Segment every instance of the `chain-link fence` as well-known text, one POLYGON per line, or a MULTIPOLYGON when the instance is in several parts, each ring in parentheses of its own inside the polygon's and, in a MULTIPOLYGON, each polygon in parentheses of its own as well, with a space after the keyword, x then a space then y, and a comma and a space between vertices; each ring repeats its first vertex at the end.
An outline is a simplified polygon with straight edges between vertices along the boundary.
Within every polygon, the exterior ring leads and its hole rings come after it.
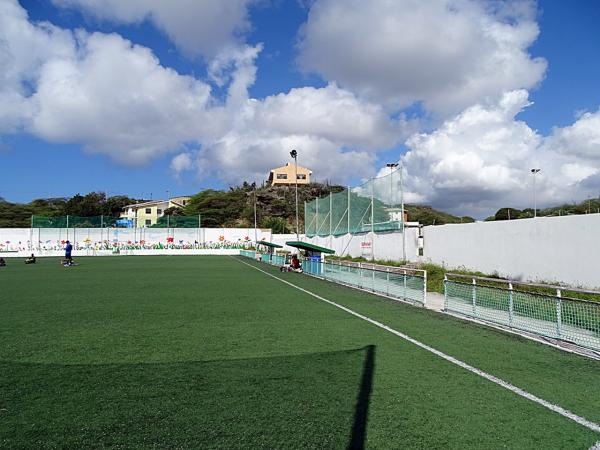
MULTIPOLYGON (((600 302, 569 298, 562 295, 563 288, 559 287, 513 282, 504 280, 475 277, 453 274, 446 274, 445 285, 445 309, 449 311, 538 335, 560 340, 568 341, 593 350, 600 350, 600 302), (536 292, 530 289, 538 289, 545 292, 536 292)), ((572 290, 600 295, 600 292, 572 290)))
POLYGON ((345 189, 341 192, 333 193, 323 198, 318 198, 305 204, 305 232, 307 237, 364 233, 372 231, 384 231, 403 230, 403 212, 402 169, 393 170, 389 175, 371 179, 360 186, 345 189))

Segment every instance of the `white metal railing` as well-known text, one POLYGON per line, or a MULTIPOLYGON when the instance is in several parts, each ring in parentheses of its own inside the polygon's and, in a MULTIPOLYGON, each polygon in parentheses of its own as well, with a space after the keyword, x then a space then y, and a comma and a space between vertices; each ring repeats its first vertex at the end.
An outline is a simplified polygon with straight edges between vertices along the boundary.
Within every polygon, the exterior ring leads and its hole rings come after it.
POLYGON ((492 278, 478 277, 447 273, 444 280, 445 306, 446 310, 515 329, 551 338, 570 342, 594 350, 600 350, 600 302, 570 298, 563 295, 563 291, 578 292, 600 296, 600 292, 581 289, 492 278))
POLYGON ((367 290, 393 298, 424 306, 426 301, 427 274, 425 270, 415 269, 408 267, 399 267, 379 265, 370 263, 338 261, 321 261, 308 259, 303 261, 302 266, 305 273, 334 282, 356 288, 367 290))

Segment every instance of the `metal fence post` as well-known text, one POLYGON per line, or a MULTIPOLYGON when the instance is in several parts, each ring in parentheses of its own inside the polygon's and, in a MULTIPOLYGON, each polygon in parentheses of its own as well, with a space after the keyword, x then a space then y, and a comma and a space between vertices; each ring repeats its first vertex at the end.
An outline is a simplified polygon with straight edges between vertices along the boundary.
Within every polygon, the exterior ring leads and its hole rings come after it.
POLYGON ((386 292, 388 296, 389 294, 389 286, 390 280, 389 267, 387 268, 386 279, 386 292))
POLYGON ((372 269, 372 291, 375 292, 375 270, 373 266, 372 269))
POLYGON ((561 290, 557 288, 556 293, 556 307, 557 321, 556 326, 557 338, 561 338, 562 319, 561 314, 562 313, 561 309, 562 303, 561 294, 561 290))
POLYGON ((426 306, 427 302, 427 272, 425 269, 424 273, 423 292, 423 305, 426 306))
POLYGON ((403 297, 405 301, 407 299, 406 295, 407 287, 407 274, 406 270, 403 270, 403 297))
POLYGON ((476 291, 477 285, 476 287, 476 282, 475 278, 472 278, 472 305, 473 313, 475 316, 476 308, 476 291))
POLYGON ((446 272, 444 275, 443 285, 444 283, 444 310, 447 310, 448 308, 448 293, 447 288, 448 278, 446 272))
POLYGON ((509 325, 512 329, 513 325, 513 310, 514 306, 513 299, 513 285, 510 281, 508 285, 509 289, 509 325))
POLYGON ((359 263, 359 280, 358 285, 361 289, 363 287, 362 284, 362 277, 363 273, 362 268, 362 263, 359 263))

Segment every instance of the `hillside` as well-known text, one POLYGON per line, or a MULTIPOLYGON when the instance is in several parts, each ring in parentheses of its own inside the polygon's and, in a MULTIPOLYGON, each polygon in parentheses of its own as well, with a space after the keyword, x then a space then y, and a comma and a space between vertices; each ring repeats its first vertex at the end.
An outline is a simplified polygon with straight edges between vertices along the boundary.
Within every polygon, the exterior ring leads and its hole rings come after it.
MULTIPOLYGON (((255 188, 253 184, 245 183, 241 186, 233 187, 226 191, 212 190, 204 190, 193 196, 190 202, 184 210, 172 210, 168 212, 175 215, 201 216, 203 227, 252 227, 254 222, 254 198, 256 194, 258 226, 271 229, 278 233, 294 232, 295 226, 295 189, 291 186, 267 186, 255 188)), ((62 198, 54 199, 38 199, 26 204, 11 203, 0 199, 0 227, 29 227, 32 215, 49 216, 118 216, 123 206, 140 201, 124 196, 106 197, 104 193, 93 192, 85 195, 78 194, 69 199, 62 198)), ((470 217, 460 218, 434 209, 428 206, 406 205, 410 220, 419 222, 425 225, 474 221, 470 217)), ((339 192, 343 190, 342 186, 313 183, 307 186, 299 186, 298 193, 300 226, 303 230, 304 202, 328 195, 331 192, 339 192)))
MULTIPOLYGON (((579 215, 593 213, 600 213, 600 197, 598 198, 585 200, 579 203, 565 204, 554 207, 539 209, 537 211, 537 216, 542 217, 570 215, 579 215)), ((499 209, 494 216, 487 217, 485 221, 511 220, 535 217, 532 207, 522 210, 508 207, 499 209)))
POLYGON ((439 225, 451 223, 462 223, 475 222, 474 218, 468 216, 458 217, 445 212, 434 209, 430 206, 422 205, 414 205, 408 204, 404 206, 408 214, 408 221, 418 222, 423 225, 439 225))

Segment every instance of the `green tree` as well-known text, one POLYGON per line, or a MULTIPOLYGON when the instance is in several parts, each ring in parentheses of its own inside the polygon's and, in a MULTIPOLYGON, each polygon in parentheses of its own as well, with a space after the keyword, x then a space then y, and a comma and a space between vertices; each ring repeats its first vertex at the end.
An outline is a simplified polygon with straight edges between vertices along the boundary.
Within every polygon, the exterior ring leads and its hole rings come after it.
POLYGON ((494 220, 498 221, 503 220, 512 220, 520 218, 522 211, 514 208, 501 208, 496 212, 494 216, 494 220))

